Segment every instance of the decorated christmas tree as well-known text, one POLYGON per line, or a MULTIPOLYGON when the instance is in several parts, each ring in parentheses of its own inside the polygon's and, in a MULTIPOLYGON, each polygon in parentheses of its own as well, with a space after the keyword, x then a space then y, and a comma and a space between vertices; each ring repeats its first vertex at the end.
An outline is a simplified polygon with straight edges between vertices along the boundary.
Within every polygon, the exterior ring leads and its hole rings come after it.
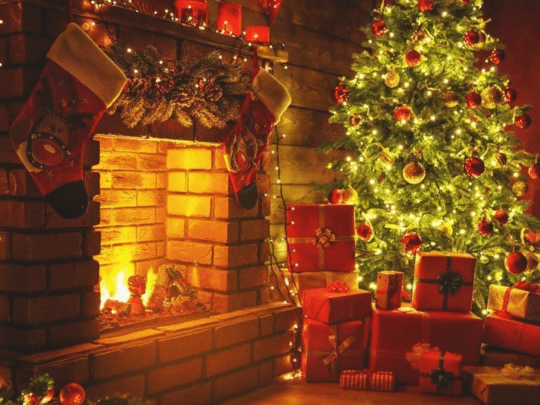
POLYGON ((528 177, 539 178, 540 166, 536 157, 525 152, 513 131, 523 131, 532 123, 527 111, 531 106, 519 106, 509 79, 498 73, 498 66, 505 58, 504 45, 488 33, 488 22, 482 16, 482 0, 397 0, 374 9, 372 23, 363 29, 366 35, 363 52, 353 55, 354 77, 344 78, 332 89, 333 108, 331 122, 343 124, 347 135, 324 146, 328 149, 350 150, 346 159, 328 165, 340 175, 329 188, 329 202, 339 202, 343 194, 358 194, 356 213, 358 241, 356 253, 360 276, 360 286, 367 287, 375 280, 378 270, 396 270, 405 272, 405 284, 411 284, 416 251, 466 252, 476 257, 475 311, 484 310, 489 283, 510 285, 519 280, 533 282, 538 280, 535 233, 540 227, 540 221, 525 212, 530 202, 522 199, 528 190, 528 177))

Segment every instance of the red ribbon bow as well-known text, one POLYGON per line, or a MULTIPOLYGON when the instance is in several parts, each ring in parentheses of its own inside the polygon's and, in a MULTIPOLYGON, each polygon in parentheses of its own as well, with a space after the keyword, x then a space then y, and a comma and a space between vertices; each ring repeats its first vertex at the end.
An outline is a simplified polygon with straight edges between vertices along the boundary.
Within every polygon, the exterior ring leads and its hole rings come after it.
POLYGON ((350 288, 346 283, 336 281, 331 283, 326 286, 326 290, 327 292, 340 293, 344 293, 349 292, 350 288))
POLYGON ((540 285, 536 284, 529 283, 522 281, 517 281, 513 287, 514 288, 515 288, 527 291, 534 293, 540 293, 540 285))

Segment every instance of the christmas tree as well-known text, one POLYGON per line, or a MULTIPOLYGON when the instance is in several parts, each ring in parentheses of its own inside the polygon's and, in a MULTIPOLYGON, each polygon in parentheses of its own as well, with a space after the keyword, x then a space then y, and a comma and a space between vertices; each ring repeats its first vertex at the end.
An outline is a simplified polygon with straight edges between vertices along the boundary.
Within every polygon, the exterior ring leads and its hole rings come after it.
POLYGON ((326 149, 340 149, 350 151, 347 158, 328 166, 342 175, 327 188, 333 188, 328 200, 336 203, 341 196, 339 188, 358 195, 356 217, 358 224, 357 259, 362 287, 373 286, 377 271, 388 270, 403 271, 410 289, 416 251, 468 252, 477 258, 474 303, 476 312, 483 311, 490 283, 510 285, 519 280, 538 282, 534 231, 540 229, 540 220, 526 213, 529 202, 519 199, 528 192, 527 177, 538 178, 540 167, 536 157, 526 153, 512 131, 525 129, 532 123, 526 107, 515 105, 516 94, 507 78, 498 73, 498 66, 505 56, 503 45, 486 31, 488 23, 482 16, 482 0, 395 0, 392 5, 383 3, 373 13, 373 22, 363 29, 367 38, 362 52, 353 56, 354 77, 344 78, 332 89, 333 106, 331 121, 346 127, 346 136, 325 145, 326 149))

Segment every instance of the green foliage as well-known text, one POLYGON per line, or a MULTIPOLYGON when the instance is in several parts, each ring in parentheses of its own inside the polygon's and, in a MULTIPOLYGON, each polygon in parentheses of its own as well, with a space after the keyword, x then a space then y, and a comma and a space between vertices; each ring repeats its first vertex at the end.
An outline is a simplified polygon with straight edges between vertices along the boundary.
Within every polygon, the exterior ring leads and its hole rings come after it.
MULTIPOLYGON (((373 20, 383 20, 387 30, 383 35, 374 35, 370 25, 362 29, 366 35, 363 52, 354 55, 352 68, 357 74, 340 82, 349 89, 349 100, 332 108, 330 121, 344 125, 346 136, 324 146, 325 150, 339 149, 356 150, 356 158, 332 163, 332 169, 346 174, 343 185, 351 185, 358 191, 357 221, 370 223, 375 233, 373 239, 357 243, 357 255, 364 288, 374 281, 378 271, 393 269, 406 272, 406 283, 412 283, 414 256, 405 252, 400 240, 408 232, 417 232, 423 240, 423 250, 467 252, 477 257, 475 288, 475 309, 479 312, 484 308, 489 284, 493 282, 508 284, 515 282, 518 277, 505 272, 504 261, 509 252, 516 251, 531 255, 538 247, 522 238, 526 229, 540 229, 540 220, 525 213, 529 201, 519 201, 512 189, 513 183, 528 180, 521 172, 534 163, 535 157, 524 152, 518 138, 509 130, 515 119, 531 107, 518 106, 499 98, 512 83, 497 72, 497 65, 488 60, 491 50, 504 48, 499 41, 489 35, 481 12, 482 0, 471 0, 468 6, 459 0, 435 0, 433 11, 421 12, 417 6, 417 0, 397 0, 395 5, 383 5, 373 12, 373 20), (422 163, 427 174, 419 184, 412 184, 404 178, 403 169, 410 162, 422 163), (478 178, 470 177, 464 171, 465 159, 475 156, 485 162, 485 170, 478 178), (488 236, 479 235, 476 225, 483 219, 493 222, 494 232, 488 236), (408 65, 405 55, 413 49, 421 53, 421 63, 415 67, 408 65), (413 113, 408 121, 395 119, 395 109, 406 105, 413 113), (482 96, 482 105, 473 108, 466 101, 467 93, 475 92, 482 96), (465 44, 464 35, 472 30, 480 34, 480 41, 474 45, 465 44), (493 216, 499 208, 509 213, 509 222, 501 225, 493 216), (457 95, 457 103, 452 103, 451 91, 457 95), (506 155, 506 163, 501 162, 501 154, 506 155), (358 120, 350 120, 355 113, 358 120)), ((529 271, 520 275, 530 282, 539 281, 538 271, 529 271)))

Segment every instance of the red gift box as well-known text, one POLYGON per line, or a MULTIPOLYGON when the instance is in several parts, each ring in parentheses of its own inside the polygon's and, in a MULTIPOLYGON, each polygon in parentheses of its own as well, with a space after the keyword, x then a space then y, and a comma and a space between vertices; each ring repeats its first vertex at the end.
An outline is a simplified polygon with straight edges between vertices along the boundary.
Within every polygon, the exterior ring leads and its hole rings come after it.
POLYGON ((516 351, 534 355, 540 355, 540 325, 528 323, 501 312, 494 312, 485 318, 482 336, 482 341, 492 346, 516 351))
POLYGON ((269 43, 270 33, 270 28, 267 26, 247 26, 245 32, 245 40, 248 41, 262 43, 269 43))
POLYGON ((174 5, 176 9, 177 15, 182 23, 186 24, 195 25, 208 25, 208 3, 204 0, 175 0, 174 5))
POLYGON ((456 396, 462 396, 463 392, 462 361, 462 355, 436 350, 422 353, 419 360, 420 374, 420 392, 427 393, 434 393, 439 395, 456 396))
POLYGON ((242 29, 242 7, 240 4, 236 4, 224 2, 218 2, 218 17, 217 26, 218 30, 222 31, 227 34, 232 35, 240 36, 242 29))
POLYGON ((373 373, 367 370, 344 370, 340 376, 340 388, 347 389, 363 390, 382 391, 395 391, 395 378, 392 372, 381 371, 373 372, 373 373))
POLYGON ((373 371, 393 371, 397 383, 402 383, 414 385, 419 384, 419 371, 413 367, 407 359, 407 353, 412 353, 414 346, 420 343, 425 343, 433 347, 438 347, 440 350, 462 354, 463 364, 478 365, 480 358, 482 327, 482 320, 471 312, 467 313, 448 312, 444 311, 425 312, 417 311, 405 303, 400 309, 392 310, 373 308, 369 368, 373 371))
POLYGON ((327 290, 327 288, 321 288, 317 289, 307 289, 302 292, 303 314, 306 317, 318 320, 327 323, 335 323, 353 320, 361 320, 371 315, 371 293, 363 290, 350 290, 347 292, 332 292, 327 290))
POLYGON ((354 272, 355 268, 355 236, 354 205, 338 204, 340 205, 299 205, 291 206, 287 211, 287 231, 289 247, 289 267, 292 272, 325 271, 354 272))
POLYGON ((313 319, 305 318, 303 323, 302 338, 302 353, 301 370, 306 382, 337 382, 341 371, 348 369, 356 369, 363 368, 364 360, 363 338, 364 334, 364 325, 362 321, 356 320, 330 325, 313 319))
POLYGON ((377 273, 377 287, 375 297, 377 307, 385 309, 395 309, 401 307, 401 298, 404 273, 395 271, 382 271, 377 273))
POLYGON ((470 312, 472 305, 473 286, 476 260, 473 256, 466 254, 449 253, 433 252, 419 252, 416 257, 414 285, 412 300, 412 306, 420 311, 439 310, 470 312))

